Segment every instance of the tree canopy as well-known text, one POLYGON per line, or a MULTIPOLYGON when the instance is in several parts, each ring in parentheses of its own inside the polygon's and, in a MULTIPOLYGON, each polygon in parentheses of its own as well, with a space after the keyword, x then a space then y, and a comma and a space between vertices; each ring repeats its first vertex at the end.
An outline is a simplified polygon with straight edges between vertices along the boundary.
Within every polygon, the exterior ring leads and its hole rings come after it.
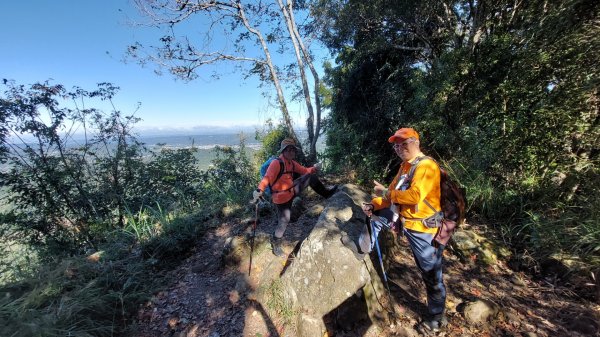
MULTIPOLYGON (((399 126, 415 127, 423 136, 422 143, 430 153, 452 166, 469 191, 472 210, 505 226, 507 232, 522 233, 515 240, 521 243, 540 243, 538 230, 556 238, 548 223, 575 228, 570 242, 559 246, 566 248, 581 236, 597 237, 597 211, 600 200, 593 191, 598 188, 598 160, 600 132, 598 110, 600 45, 598 19, 600 8, 597 2, 576 0, 556 2, 538 1, 432 1, 397 2, 328 1, 317 1, 314 13, 320 17, 322 39, 337 55, 337 65, 328 69, 327 80, 333 90, 327 153, 334 163, 357 168, 358 177, 385 176, 395 172, 394 168, 398 163, 385 139, 399 126)), ((585 243, 579 243, 582 249, 590 249, 585 243)))
POLYGON ((158 1, 136 0, 136 4, 142 13, 151 20, 151 25, 165 29, 165 34, 160 40, 158 46, 148 46, 138 42, 129 47, 128 54, 143 64, 150 62, 161 68, 165 68, 177 77, 189 80, 197 78, 201 69, 213 66, 213 75, 217 78, 222 71, 219 67, 227 63, 234 63, 236 68, 242 71, 244 77, 257 76, 265 84, 275 89, 277 105, 290 135, 298 140, 289 109, 289 96, 302 101, 306 107, 306 122, 308 153, 308 160, 312 162, 316 161, 316 143, 322 132, 321 126, 320 77, 316 69, 310 47, 311 38, 297 21, 295 12, 301 12, 303 17, 308 19, 306 25, 310 26, 310 18, 306 14, 306 4, 302 1, 283 0, 254 2, 233 1, 176 1, 164 0, 158 1))

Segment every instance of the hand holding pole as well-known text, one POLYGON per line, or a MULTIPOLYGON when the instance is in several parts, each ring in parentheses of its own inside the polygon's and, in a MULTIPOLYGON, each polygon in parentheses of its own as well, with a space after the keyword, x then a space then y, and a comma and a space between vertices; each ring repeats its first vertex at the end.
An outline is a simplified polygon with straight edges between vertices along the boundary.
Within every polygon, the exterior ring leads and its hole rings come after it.
POLYGON ((252 203, 257 203, 259 199, 261 200, 265 200, 263 198, 263 191, 259 190, 261 189, 256 189, 253 193, 253 198, 252 203))

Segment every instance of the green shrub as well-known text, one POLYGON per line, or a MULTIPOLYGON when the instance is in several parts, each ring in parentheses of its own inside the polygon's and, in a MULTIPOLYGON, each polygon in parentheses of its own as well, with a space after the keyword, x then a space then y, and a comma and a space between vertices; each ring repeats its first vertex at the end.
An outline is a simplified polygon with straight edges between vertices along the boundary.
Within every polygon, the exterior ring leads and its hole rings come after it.
POLYGON ((46 84, 35 84, 29 91, 22 86, 10 86, 1 99, 3 126, 0 130, 0 162, 6 164, 0 172, 3 202, 0 220, 1 252, 11 252, 6 243, 20 245, 33 252, 24 256, 31 259, 14 264, 14 259, 4 256, 0 263, 0 270, 3 274, 0 286, 0 336, 111 336, 123 334, 139 305, 165 283, 161 272, 178 265, 209 226, 207 220, 221 214, 222 207, 246 204, 256 181, 255 167, 251 165, 243 139, 238 149, 231 147, 217 147, 210 167, 205 171, 199 171, 194 149, 164 150, 154 153, 144 148, 129 131, 137 119, 114 112, 108 115, 94 109, 63 108, 59 106, 59 97, 69 97, 78 100, 94 98, 111 99, 118 88, 102 83, 98 91, 88 92, 78 89, 70 93, 59 85, 46 84), (72 146, 73 137, 66 125, 78 125, 88 131, 89 138, 80 146, 72 146), (18 133, 30 135, 39 146, 24 142, 20 151, 8 139, 18 133), (40 106, 45 106, 52 115, 52 122, 45 124, 39 116, 40 106))

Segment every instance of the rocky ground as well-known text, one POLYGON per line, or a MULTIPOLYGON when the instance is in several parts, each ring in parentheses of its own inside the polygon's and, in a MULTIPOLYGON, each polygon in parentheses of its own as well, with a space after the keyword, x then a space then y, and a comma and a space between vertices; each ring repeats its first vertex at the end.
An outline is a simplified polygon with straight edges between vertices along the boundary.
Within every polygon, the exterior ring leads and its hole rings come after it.
MULTIPOLYGON (((260 304, 252 294, 262 286, 256 276, 270 270, 275 278, 293 258, 295 245, 308 235, 318 216, 320 199, 310 192, 303 199, 304 213, 288 229, 285 235, 287 258, 277 258, 269 252, 268 235, 272 233, 277 220, 273 212, 260 215, 250 276, 248 259, 232 260, 226 252, 232 240, 243 240, 248 242, 252 232, 253 218, 230 217, 221 221, 198 242, 192 255, 170 274, 170 283, 139 310, 136 337, 166 336, 189 337, 214 337, 241 336, 245 337, 294 336, 293 330, 268 307, 279 303, 260 304)), ((600 306, 577 295, 566 285, 559 285, 556 277, 533 278, 524 273, 512 271, 502 259, 490 264, 481 263, 481 255, 460 253, 450 246, 445 252, 445 282, 448 294, 447 309, 449 324, 444 330, 430 335, 441 336, 524 336, 530 337, 599 336, 600 306)), ((375 326, 363 312, 343 312, 343 307, 336 313, 323 318, 328 329, 326 336, 418 336, 419 317, 425 310, 425 292, 406 240, 401 237, 388 253, 386 273, 389 279, 389 292, 381 299, 389 312, 389 325, 375 326), (353 319, 338 319, 347 316, 353 319)), ((472 225, 460 230, 470 231, 486 236, 481 226, 472 225)), ((379 265, 377 255, 371 254, 372 264, 379 265)))

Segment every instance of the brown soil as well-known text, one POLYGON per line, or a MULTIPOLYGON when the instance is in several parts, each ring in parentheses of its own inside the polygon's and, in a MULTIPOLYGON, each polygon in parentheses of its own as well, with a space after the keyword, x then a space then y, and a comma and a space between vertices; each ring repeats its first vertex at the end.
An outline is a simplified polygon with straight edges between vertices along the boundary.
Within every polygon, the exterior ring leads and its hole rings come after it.
MULTIPOLYGON (((195 248, 195 253, 169 274, 171 283, 138 311, 136 337, 166 336, 209 337, 241 336, 246 337, 293 336, 293 331, 285 326, 281 320, 268 314, 269 310, 253 299, 252 293, 259 285, 256 276, 261 270, 275 266, 281 269, 289 260, 264 253, 252 263, 252 274, 248 277, 248 260, 224 263, 223 251, 233 236, 250 237, 253 219, 231 218, 223 221, 200 240, 195 248)), ((448 294, 447 300, 448 326, 434 336, 525 336, 529 337, 600 336, 599 329, 600 306, 579 297, 566 286, 558 285, 555 278, 534 279, 525 274, 511 271, 503 261, 491 266, 485 266, 472 257, 460 259, 448 248, 445 253, 445 282, 448 294), (464 303, 477 299, 488 299, 500 305, 502 314, 493 321, 480 326, 469 326, 460 310, 464 303)), ((400 239, 400 249, 394 250, 394 258, 387 270, 394 311, 393 318, 388 326, 377 328, 368 320, 356 321, 352 327, 342 327, 331 321, 325 322, 329 329, 327 336, 413 336, 420 316, 425 310, 425 292, 407 243, 400 239)), ((292 259, 294 245, 307 236, 317 218, 303 215, 288 227, 285 236, 287 242, 285 250, 292 259)), ((273 231, 276 222, 275 214, 263 216, 258 227, 256 249, 268 249, 268 237, 273 231)), ((321 200, 310 193, 304 200, 307 209, 321 200)), ((373 265, 378 264, 377 255, 371 254, 373 265)))

